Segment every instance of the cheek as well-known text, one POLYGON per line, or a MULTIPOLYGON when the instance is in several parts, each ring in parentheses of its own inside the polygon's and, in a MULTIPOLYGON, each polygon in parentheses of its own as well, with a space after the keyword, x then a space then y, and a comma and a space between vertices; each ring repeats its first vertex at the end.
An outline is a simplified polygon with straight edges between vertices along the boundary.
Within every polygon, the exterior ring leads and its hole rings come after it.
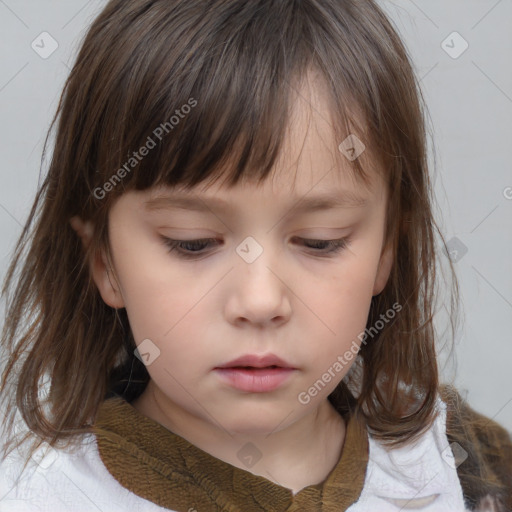
POLYGON ((372 258, 370 252, 368 257, 357 254, 352 254, 337 265, 326 276, 312 276, 313 282, 305 285, 312 291, 307 294, 312 297, 317 307, 322 313, 335 321, 361 323, 366 321, 373 291, 377 267, 376 258, 372 258))
POLYGON ((145 280, 134 279, 125 289, 127 296, 125 304, 130 323, 135 339, 153 338, 157 343, 167 344, 169 340, 173 339, 188 326, 189 328, 194 317, 194 309, 201 309, 199 304, 201 296, 206 292, 197 284, 186 281, 178 275, 170 276, 164 276, 160 274, 156 276, 147 275, 145 280))
POLYGON ((112 242, 116 256, 115 264, 125 305, 135 340, 139 341, 145 339, 165 340, 180 322, 186 319, 187 313, 205 292, 203 283, 182 271, 183 267, 176 264, 161 243, 141 232, 135 236, 120 236, 112 242), (132 239, 138 239, 137 244, 132 245, 125 242, 132 239))
MULTIPOLYGON (((336 267, 337 272, 330 272, 328 278, 320 277, 313 277, 311 282, 305 282, 303 286, 313 290, 309 294, 308 306, 317 318, 313 319, 316 326, 317 335, 322 341, 323 351, 317 350, 314 356, 321 365, 329 365, 335 360, 337 356, 342 354, 352 346, 354 341, 360 346, 360 336, 365 330, 371 303, 377 264, 374 258, 370 257, 366 258, 355 256, 336 267)), ((311 311, 304 312, 311 318, 311 311)))

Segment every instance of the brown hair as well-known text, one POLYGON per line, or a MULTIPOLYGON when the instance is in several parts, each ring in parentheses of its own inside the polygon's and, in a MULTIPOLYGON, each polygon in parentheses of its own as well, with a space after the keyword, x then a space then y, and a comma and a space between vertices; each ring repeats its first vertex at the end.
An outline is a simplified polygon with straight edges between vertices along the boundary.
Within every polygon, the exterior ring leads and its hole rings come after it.
MULTIPOLYGON (((393 244, 394 264, 385 290, 373 298, 367 324, 369 329, 397 302, 403 309, 362 347, 350 373, 329 397, 340 411, 354 407, 363 415, 374 437, 398 446, 425 431, 435 419, 435 402, 439 387, 433 323, 436 269, 435 230, 444 240, 433 218, 431 185, 427 167, 426 136, 421 93, 407 53, 395 29, 373 0, 256 0, 249 2, 230 0, 111 0, 90 27, 65 86, 50 132, 58 121, 55 145, 48 172, 39 191, 19 241, 2 291, 6 295, 13 285, 17 269, 21 266, 13 296, 9 296, 2 346, 11 354, 1 382, 11 421, 16 407, 31 431, 52 445, 89 430, 101 401, 114 392, 131 399, 141 394, 150 376, 133 353, 135 347, 125 311, 106 306, 92 280, 87 261, 102 248, 108 253, 108 209, 124 191, 164 184, 188 187, 223 176, 230 187, 244 178, 266 180, 280 152, 289 117, 292 93, 310 68, 319 72, 328 86, 334 134, 341 143, 351 132, 363 140, 384 171, 389 190, 386 240, 393 244), (169 132, 147 156, 124 173, 113 174, 167 121, 183 106, 194 104, 178 122, 166 125, 169 132), (91 221, 95 228, 91 245, 86 251, 68 222, 75 215, 91 221), (46 374, 52 379, 46 402, 42 403, 40 381, 46 374), (353 114, 357 110, 364 122, 364 129, 353 114)), ((353 175, 361 181, 368 180, 360 158, 352 162, 353 175)), ((452 297, 459 295, 455 280, 452 297)))

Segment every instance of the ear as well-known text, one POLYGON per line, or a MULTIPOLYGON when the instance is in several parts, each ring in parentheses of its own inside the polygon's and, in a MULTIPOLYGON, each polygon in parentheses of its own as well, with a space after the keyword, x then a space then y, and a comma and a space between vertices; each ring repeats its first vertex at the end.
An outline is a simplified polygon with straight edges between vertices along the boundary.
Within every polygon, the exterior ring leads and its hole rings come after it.
POLYGON ((389 278, 391 271, 393 263, 393 243, 389 242, 387 246, 383 249, 379 263, 379 267, 377 273, 375 281, 372 295, 377 295, 381 293, 385 287, 389 278))
MULTIPOLYGON (((92 277, 105 303, 110 306, 116 309, 125 307, 124 301, 113 269, 109 266, 107 258, 103 250, 94 254, 89 262, 89 266, 92 277), (109 267, 111 271, 109 274, 109 267)), ((89 221, 84 222, 81 218, 75 216, 70 219, 70 223, 73 228, 81 239, 85 250, 89 247, 93 235, 94 229, 92 223, 89 221)))

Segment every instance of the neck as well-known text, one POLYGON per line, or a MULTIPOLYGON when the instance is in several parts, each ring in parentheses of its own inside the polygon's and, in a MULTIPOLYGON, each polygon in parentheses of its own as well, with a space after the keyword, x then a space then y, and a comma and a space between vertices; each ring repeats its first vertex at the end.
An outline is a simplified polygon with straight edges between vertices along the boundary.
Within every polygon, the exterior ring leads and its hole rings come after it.
POLYGON ((215 425, 174 406, 150 381, 143 394, 130 404, 137 410, 211 455, 241 469, 263 477, 283 487, 289 488, 295 494, 305 487, 323 482, 338 462, 343 447, 345 436, 345 421, 326 398, 314 411, 285 428, 268 433, 249 434, 231 433, 215 425))

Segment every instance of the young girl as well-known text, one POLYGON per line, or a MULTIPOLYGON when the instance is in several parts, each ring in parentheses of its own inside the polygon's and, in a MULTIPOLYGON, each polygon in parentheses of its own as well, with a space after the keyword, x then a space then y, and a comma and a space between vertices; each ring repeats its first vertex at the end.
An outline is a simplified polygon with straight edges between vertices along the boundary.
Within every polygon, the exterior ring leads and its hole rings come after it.
POLYGON ((372 0, 110 0, 89 29, 62 95, 52 162, 23 232, 3 289, 9 300, 1 348, 9 354, 0 384, 5 412, 0 487, 0 510, 236 512, 277 511, 423 511, 512 510, 512 441, 504 428, 473 411, 450 386, 439 384, 433 324, 436 268, 435 232, 443 239, 433 219, 421 96, 406 50, 388 19, 372 0))

